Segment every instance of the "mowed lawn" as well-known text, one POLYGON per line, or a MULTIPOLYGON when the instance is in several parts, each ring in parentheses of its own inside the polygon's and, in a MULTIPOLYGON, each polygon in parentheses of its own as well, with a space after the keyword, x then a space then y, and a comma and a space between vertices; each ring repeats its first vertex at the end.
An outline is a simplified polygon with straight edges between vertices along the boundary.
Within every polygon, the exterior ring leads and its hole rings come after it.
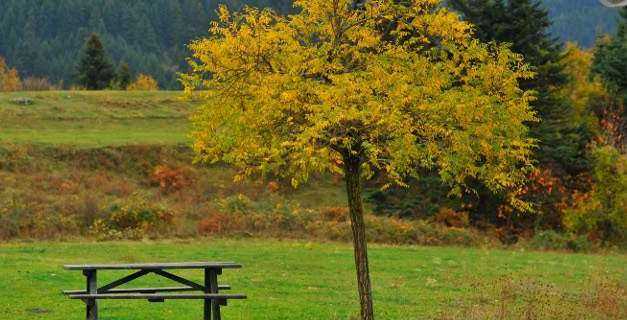
MULTIPOLYGON (((244 264, 244 269, 226 271, 222 279, 233 286, 235 292, 248 294, 249 300, 232 302, 225 310, 223 319, 341 319, 348 320, 358 311, 354 282, 352 248, 347 244, 245 239, 153 242, 71 243, 18 243, 0 244, 0 319, 38 319, 61 320, 84 319, 83 302, 68 300, 59 293, 63 289, 78 289, 84 286, 83 277, 77 271, 64 271, 61 266, 67 263, 232 260, 244 264)), ((625 268, 627 260, 624 255, 593 255, 430 247, 371 246, 371 263, 378 319, 439 319, 450 312, 471 304, 498 304, 499 295, 495 292, 494 300, 476 298, 495 288, 505 279, 543 284, 542 290, 562 293, 573 301, 564 301, 566 308, 575 308, 580 304, 579 295, 589 290, 591 281, 605 276, 623 285, 626 279, 625 268)), ((182 319, 201 319, 201 303, 196 301, 179 301, 153 304, 143 301, 106 301, 101 304, 101 319, 131 320, 182 319)), ((99 278, 101 284, 111 279, 112 273, 102 273, 99 278)), ((178 273, 201 279, 198 272, 184 271, 178 273)))
POLYGON ((0 143, 67 145, 82 147, 116 146, 134 144, 175 144, 188 142, 189 128, 188 115, 193 111, 195 103, 181 99, 182 92, 174 91, 144 92, 109 91, 44 91, 32 92, 0 93, 0 143), (33 101, 33 105, 19 105, 11 101, 17 98, 27 98, 33 101))

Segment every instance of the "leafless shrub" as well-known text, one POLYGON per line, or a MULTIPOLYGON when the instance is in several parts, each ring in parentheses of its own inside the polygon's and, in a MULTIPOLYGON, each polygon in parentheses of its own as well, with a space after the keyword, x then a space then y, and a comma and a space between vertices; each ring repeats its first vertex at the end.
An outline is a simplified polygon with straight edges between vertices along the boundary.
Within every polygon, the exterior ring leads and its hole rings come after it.
POLYGON ((24 79, 22 83, 23 87, 23 90, 28 91, 43 91, 58 90, 58 88, 52 84, 50 83, 49 79, 45 78, 33 77, 29 77, 25 79, 24 79))

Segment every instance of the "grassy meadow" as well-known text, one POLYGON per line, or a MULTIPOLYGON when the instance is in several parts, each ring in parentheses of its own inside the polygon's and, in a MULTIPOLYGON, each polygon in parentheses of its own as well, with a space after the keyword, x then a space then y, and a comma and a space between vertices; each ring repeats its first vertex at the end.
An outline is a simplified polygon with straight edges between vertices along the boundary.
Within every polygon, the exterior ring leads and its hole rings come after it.
POLYGON ((32 92, 0 93, 0 143, 67 145, 82 147, 93 147, 146 144, 175 144, 188 142, 188 116, 193 107, 193 103, 180 100, 181 92, 156 91, 152 92, 81 91, 42 91, 32 92), (10 101, 17 98, 28 98, 33 100, 33 105, 19 105, 10 101))
MULTIPOLYGON (((0 245, 0 318, 16 320, 29 319, 60 320, 82 319, 84 310, 82 302, 67 299, 60 294, 61 289, 79 289, 85 284, 80 272, 61 270, 65 263, 233 260, 244 264, 244 269, 224 272, 223 281, 233 286, 233 292, 246 293, 249 300, 233 302, 224 312, 224 319, 300 319, 350 319, 357 311, 352 252, 349 244, 244 239, 240 240, 206 240, 191 241, 137 242, 4 243, 0 245)), ((627 258, 621 255, 612 256, 473 249, 372 245, 371 258, 376 311, 379 319, 621 319, 627 316, 624 290, 615 284, 627 281, 625 266, 627 258)), ((200 318, 201 302, 180 301, 152 304, 145 301, 103 301, 100 308, 102 319, 117 320, 196 319, 200 318)), ((100 283, 105 283, 114 273, 100 273, 100 283)), ((184 271, 185 276, 200 277, 197 271, 184 271)))
MULTIPOLYGON (((0 273, 0 319, 82 320, 83 304, 60 295, 62 289, 78 289, 84 285, 81 273, 61 270, 67 263, 232 260, 244 264, 245 269, 225 272, 223 280, 250 297, 245 301, 235 301, 225 310, 224 319, 321 319, 354 320, 358 309, 349 225, 343 213, 345 195, 341 179, 323 176, 297 191, 281 184, 271 191, 265 182, 232 183, 233 170, 223 166, 195 167, 188 146, 188 117, 195 103, 182 101, 179 92, 88 92, 52 91, 38 92, 0 93, 0 242, 0 273), (89 235, 96 221, 109 219, 114 207, 132 210, 165 210, 172 215, 165 221, 151 221, 155 228, 139 230, 151 234, 136 241, 97 242, 89 235), (25 106, 12 103, 12 98, 28 97, 35 103, 25 106), (306 240, 267 240, 273 238, 306 240), (212 241, 206 235, 219 237, 212 241)), ((397 245, 371 244, 371 258, 377 319, 432 319, 437 320, 478 319, 626 319, 627 299, 625 294, 627 257, 623 254, 593 255, 527 251, 520 249, 502 250, 472 232, 372 216, 369 222, 370 238, 397 245), (401 243, 470 246, 474 247, 417 247, 401 243)), ((201 302, 179 301, 151 305, 144 301, 106 301, 101 304, 102 320, 199 319, 201 302)), ((102 273, 100 283, 110 280, 112 274, 102 273)))

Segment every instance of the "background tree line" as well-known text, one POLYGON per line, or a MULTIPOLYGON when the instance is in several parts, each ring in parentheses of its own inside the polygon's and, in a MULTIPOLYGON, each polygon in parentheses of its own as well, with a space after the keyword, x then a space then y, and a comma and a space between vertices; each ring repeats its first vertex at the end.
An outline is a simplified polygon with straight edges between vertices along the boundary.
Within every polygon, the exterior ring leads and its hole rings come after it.
MULTIPOLYGON (((135 1, 115 0, 60 0, 56 1, 34 0, 5 0, 0 2, 0 56, 4 56, 10 66, 19 69, 22 79, 32 76, 47 78, 53 83, 63 82, 66 88, 77 82, 75 73, 80 51, 89 34, 98 33, 114 63, 126 62, 134 73, 151 74, 163 88, 178 88, 177 72, 185 71, 186 44, 191 40, 207 35, 208 21, 215 18, 215 11, 219 4, 226 4, 236 10, 245 5, 274 8, 281 12, 292 11, 292 0, 139 0, 135 1)), ((597 32, 607 32, 615 28, 615 11, 603 7, 594 0, 544 0, 554 24, 551 28, 552 33, 563 40, 575 41, 586 47, 593 44, 597 32)))

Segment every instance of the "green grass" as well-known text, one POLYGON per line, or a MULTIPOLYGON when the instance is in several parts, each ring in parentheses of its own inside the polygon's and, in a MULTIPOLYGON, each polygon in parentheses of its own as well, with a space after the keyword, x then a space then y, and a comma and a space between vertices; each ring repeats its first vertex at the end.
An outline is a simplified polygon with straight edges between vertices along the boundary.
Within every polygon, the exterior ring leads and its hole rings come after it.
MULTIPOLYGON (((244 269, 224 272, 223 280, 233 286, 234 291, 248 294, 249 300, 233 302, 224 312, 224 319, 349 319, 357 310, 351 246, 344 244, 318 244, 249 239, 245 240, 204 240, 200 241, 87 243, 28 243, 0 244, 0 319, 32 319, 61 320, 82 319, 84 310, 81 301, 68 300, 58 292, 63 289, 80 289, 84 281, 79 272, 62 270, 61 265, 68 263, 224 260, 233 260, 244 264, 244 269)), ((554 285, 555 289, 573 297, 588 289, 589 280, 603 273, 622 283, 626 281, 625 267, 627 260, 623 255, 605 256, 473 249, 371 246, 371 259, 377 319, 428 319, 468 303, 474 303, 477 282, 491 287, 505 277, 513 279, 531 279, 554 285)), ((200 319, 201 303, 194 301, 181 301, 152 304, 142 301, 106 301, 101 304, 101 315, 103 320, 158 319, 200 319)), ((111 280, 113 273, 101 273, 100 278, 101 283, 111 280)), ((181 274, 199 278, 198 272, 186 271, 181 274)), ((572 307, 580 304, 573 298, 572 307)))
POLYGON ((115 146, 133 144, 172 144, 188 142, 189 125, 188 117, 195 104, 181 99, 181 92, 166 92, 80 91, 44 91, 35 92, 0 93, 0 143, 68 145, 84 147, 115 146), (13 104, 10 99, 26 97, 34 101, 34 105, 24 106, 13 104))
MULTIPOLYGON (((245 269, 225 272, 224 281, 234 286, 234 291, 249 294, 249 300, 233 302, 225 311, 225 320, 246 319, 332 319, 348 320, 358 312, 352 249, 348 244, 298 242, 249 239, 243 240, 166 241, 162 242, 68 243, 51 242, 0 243, 0 319, 31 319, 60 320, 83 319, 83 304, 61 296, 60 289, 81 289, 84 281, 80 273, 61 270, 66 263, 220 260, 233 260, 245 264, 245 269)), ((25 176, 23 171, 0 172, 4 180, 0 186, 15 203, 14 189, 28 196, 42 195, 26 202, 35 209, 50 206, 54 211, 42 211, 29 227, 43 225, 62 208, 88 208, 77 194, 88 194, 104 199, 108 189, 113 194, 118 183, 134 191, 150 184, 145 174, 162 161, 177 164, 181 159, 145 159, 140 152, 154 156, 163 154, 139 150, 136 159, 116 149, 103 153, 123 154, 130 161, 118 163, 95 151, 91 158, 87 148, 132 145, 172 145, 188 142, 189 125, 187 118, 195 104, 179 99, 181 92, 87 92, 52 91, 44 92, 0 93, 0 144, 40 144, 82 149, 86 154, 78 159, 95 164, 102 158, 117 165, 104 169, 110 176, 91 183, 92 189, 82 186, 74 193, 55 193, 42 182, 63 177, 80 185, 96 175, 89 165, 68 161, 65 156, 29 160, 37 169, 25 176), (30 97, 35 103, 30 106, 17 106, 9 101, 18 97, 30 97)), ((377 319, 441 319, 452 312, 464 313, 468 306, 491 309, 500 301, 498 287, 507 279, 530 285, 520 290, 533 290, 536 281, 544 291, 560 294, 555 307, 575 310, 591 319, 607 319, 588 312, 581 296, 595 292, 595 279, 607 279, 624 287, 627 280, 625 255, 589 255, 458 248, 392 247, 372 245, 370 250, 377 319)), ((200 319, 201 303, 196 301, 178 301, 152 305, 143 301, 104 301, 101 305, 101 320, 200 319)), ((337 206, 345 201, 344 190, 328 178, 285 197, 306 207, 337 206)), ((200 195, 189 203, 206 203, 208 195, 263 190, 261 186, 232 186, 233 171, 211 166, 202 176, 205 184, 197 188, 200 195)), ((114 273, 103 273, 100 277, 101 284, 111 279, 114 273)), ((619 306, 625 307, 625 296, 619 296, 619 306)), ((198 272, 181 272, 199 279, 198 272)))

